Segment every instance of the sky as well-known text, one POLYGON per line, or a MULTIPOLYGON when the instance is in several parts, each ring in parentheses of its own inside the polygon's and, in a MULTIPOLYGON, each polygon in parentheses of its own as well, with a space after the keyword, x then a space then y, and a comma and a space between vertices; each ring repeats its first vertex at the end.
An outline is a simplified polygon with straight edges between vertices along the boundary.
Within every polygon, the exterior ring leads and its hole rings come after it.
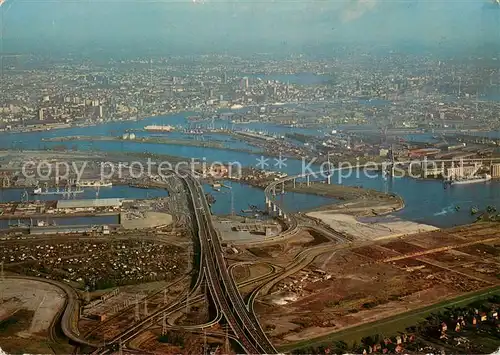
POLYGON ((482 43, 492 43, 500 45, 500 6, 495 6, 491 0, 197 0, 7 0, 0 9, 3 37, 6 43, 29 43, 47 47, 70 44, 74 46, 138 46, 142 48, 164 46, 166 51, 185 48, 221 51, 248 46, 253 50, 285 47, 304 48, 342 43, 368 43, 380 45, 391 45, 395 43, 419 43, 427 45, 478 45, 482 43))

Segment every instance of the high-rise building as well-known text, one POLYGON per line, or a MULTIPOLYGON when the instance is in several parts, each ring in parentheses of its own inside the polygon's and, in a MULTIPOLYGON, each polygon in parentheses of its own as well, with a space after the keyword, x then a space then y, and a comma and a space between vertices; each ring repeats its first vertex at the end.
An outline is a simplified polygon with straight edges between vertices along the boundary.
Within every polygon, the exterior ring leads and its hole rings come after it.
POLYGON ((248 89, 249 85, 249 81, 248 77, 243 77, 241 80, 240 84, 240 88, 243 89, 248 89))
POLYGON ((40 108, 38 112, 38 119, 41 121, 45 120, 44 119, 44 108, 40 108))

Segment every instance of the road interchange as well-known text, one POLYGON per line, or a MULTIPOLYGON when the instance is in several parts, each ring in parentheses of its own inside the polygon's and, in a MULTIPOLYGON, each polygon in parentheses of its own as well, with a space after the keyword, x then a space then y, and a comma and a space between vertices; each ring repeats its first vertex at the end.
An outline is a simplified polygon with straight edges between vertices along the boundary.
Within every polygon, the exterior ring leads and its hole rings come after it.
POLYGON ((205 198, 204 192, 200 183, 193 177, 189 175, 183 178, 191 197, 197 226, 197 232, 200 242, 201 254, 203 258, 201 265, 207 278, 210 291, 214 300, 224 315, 226 320, 246 352, 252 354, 271 354, 278 353, 261 328, 253 314, 249 312, 234 280, 231 275, 224 259, 222 246, 216 231, 212 223, 209 205, 205 198))

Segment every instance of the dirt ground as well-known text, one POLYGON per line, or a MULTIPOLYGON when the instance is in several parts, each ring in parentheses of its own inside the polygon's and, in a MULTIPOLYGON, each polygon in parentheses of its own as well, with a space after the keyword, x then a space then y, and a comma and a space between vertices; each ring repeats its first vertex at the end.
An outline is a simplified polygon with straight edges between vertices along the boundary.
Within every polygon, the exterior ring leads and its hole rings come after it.
POLYGON ((394 218, 377 218, 372 219, 368 218, 360 219, 351 215, 335 213, 331 211, 324 211, 320 212, 311 212, 307 213, 308 216, 319 219, 334 229, 338 231, 352 236, 359 240, 368 240, 382 238, 387 238, 433 230, 437 230, 437 228, 432 226, 394 218))
POLYGON ((64 304, 66 295, 63 291, 56 287, 45 283, 28 280, 16 279, 8 279, 1 281, 0 295, 3 301, 0 305, 0 320, 5 319, 19 310, 26 310, 35 311, 28 328, 23 330, 23 336, 28 336, 32 334, 42 333, 48 330, 54 317, 64 304))
POLYGON ((333 213, 347 214, 355 216, 374 216, 387 214, 401 209, 404 205, 400 199, 380 198, 368 199, 362 198, 353 200, 345 201, 341 203, 326 205, 313 210, 311 212, 329 211, 333 213))
POLYGON ((28 280, 6 278, 0 282, 0 297, 2 301, 0 305, 0 348, 10 353, 52 353, 56 350, 60 353, 67 353, 71 352, 72 347, 63 343, 59 344, 51 341, 49 336, 50 328, 54 318, 64 305, 66 294, 58 288, 47 283, 28 280))
POLYGON ((280 345, 323 335, 350 327, 430 305, 470 292, 500 284, 500 224, 480 224, 443 231, 429 232, 374 242, 374 244, 328 252, 317 257, 309 266, 285 279, 273 287, 269 294, 260 296, 255 305, 259 319, 275 344, 280 345))
POLYGON ((332 184, 328 184, 316 182, 312 182, 307 187, 305 183, 297 184, 294 189, 292 183, 287 183, 286 188, 288 191, 301 192, 331 197, 342 201, 365 200, 365 201, 372 200, 376 200, 379 202, 390 202, 399 200, 398 198, 379 191, 360 187, 349 186, 338 184, 336 181, 332 181, 332 184))
POLYGON ((148 211, 150 212, 146 212, 144 218, 128 219, 123 212, 120 217, 121 224, 124 229, 140 229, 151 228, 161 226, 170 225, 173 219, 171 215, 166 213, 156 212, 148 211))
POLYGON ((308 248, 329 241, 324 237, 318 235, 311 231, 306 230, 302 230, 292 237, 285 240, 285 241, 273 244, 251 246, 253 245, 242 246, 239 248, 243 251, 236 257, 232 256, 231 259, 242 261, 267 261, 277 265, 286 265, 300 252, 308 248))
POLYGON ((241 264, 236 266, 233 271, 233 276, 236 282, 239 283, 270 273, 272 270, 270 266, 261 262, 260 264, 241 264))

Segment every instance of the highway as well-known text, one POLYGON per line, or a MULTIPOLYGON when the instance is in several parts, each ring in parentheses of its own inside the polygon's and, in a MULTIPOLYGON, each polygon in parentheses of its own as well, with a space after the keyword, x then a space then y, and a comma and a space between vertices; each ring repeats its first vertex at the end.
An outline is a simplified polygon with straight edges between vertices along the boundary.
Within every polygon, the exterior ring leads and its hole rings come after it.
POLYGON ((249 312, 233 278, 230 274, 223 255, 223 249, 211 219, 210 209, 205 197, 201 184, 194 177, 188 176, 183 179, 190 194, 197 223, 198 231, 203 258, 203 266, 213 298, 224 315, 228 323, 241 344, 245 352, 252 354, 276 354, 276 350, 263 331, 253 314, 249 312))
MULTIPOLYGON (((263 331, 254 315, 249 312, 226 263, 222 246, 211 219, 211 212, 202 187, 195 177, 189 175, 185 177, 178 174, 187 188, 196 220, 195 230, 199 239, 200 247, 200 268, 195 285, 191 289, 190 295, 194 296, 200 286, 203 279, 207 279, 210 292, 217 308, 217 322, 222 314, 234 333, 234 338, 247 354, 277 354, 276 350, 263 331)), ((95 354, 105 354, 111 352, 112 348, 120 343, 125 343, 137 335, 143 329, 161 320, 163 316, 186 304, 186 299, 182 298, 173 304, 163 308, 157 311, 126 329, 103 347, 98 344, 92 343, 82 338, 77 330, 76 322, 78 309, 76 293, 69 287, 57 283, 59 287, 63 288, 69 297, 61 322, 64 334, 75 342, 97 348, 95 354)), ((50 280, 43 281, 56 284, 50 280)))

